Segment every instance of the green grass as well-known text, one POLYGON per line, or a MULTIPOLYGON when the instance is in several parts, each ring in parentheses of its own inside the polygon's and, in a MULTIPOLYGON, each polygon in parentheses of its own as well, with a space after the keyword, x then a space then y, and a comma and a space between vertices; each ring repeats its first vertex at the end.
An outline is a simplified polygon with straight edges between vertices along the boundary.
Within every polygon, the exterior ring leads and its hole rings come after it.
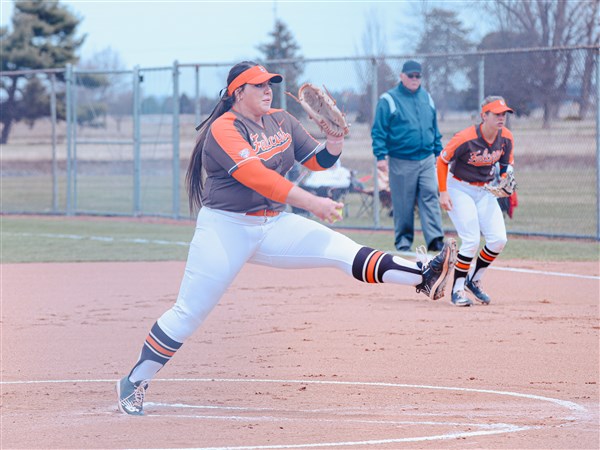
POLYGON ((193 236, 194 227, 190 222, 186 227, 183 222, 179 224, 146 223, 139 221, 112 220, 104 218, 82 218, 1 216, 2 224, 0 236, 3 263, 16 262, 66 262, 89 261, 141 261, 184 260, 187 254, 187 245, 193 236))
MULTIPOLYGON (((92 217, 74 217, 16 216, 2 215, 0 219, 1 263, 54 262, 105 261, 140 261, 185 260, 189 243, 194 233, 194 223, 190 221, 167 223, 160 221, 151 222, 147 219, 115 219, 92 217)), ((598 261, 600 245, 597 241, 581 240, 565 240, 531 239, 519 237, 509 237, 509 242, 501 257, 511 259, 574 261, 598 261)), ((339 229, 345 234, 361 244, 388 251, 393 251, 393 235, 391 231, 363 231, 339 229)), ((417 233, 414 245, 423 244, 422 234, 417 233)))
MULTIPOLYGON (((76 204, 71 205, 78 212, 93 214, 133 215, 134 210, 133 193, 133 179, 131 175, 86 175, 77 177, 77 191, 76 204)), ((40 213, 64 213, 67 207, 66 192, 67 192, 65 175, 59 176, 57 182, 58 188, 57 211, 52 211, 52 176, 29 175, 31 176, 3 177, 2 184, 2 211, 7 212, 40 213)), ((140 185, 140 209, 146 215, 163 215, 172 216, 172 193, 170 176, 143 176, 140 185)), ((184 218, 189 216, 186 190, 182 187, 179 192, 180 198, 179 216, 184 218)), ((70 201, 75 202, 75 198, 70 201)))
MULTIPOLYGON (((574 168, 530 168, 517 173, 519 205, 516 209, 513 219, 507 219, 506 224, 509 232, 521 233, 546 234, 560 236, 597 236, 597 211, 595 166, 574 168)), ((75 211, 79 213, 133 215, 133 180, 130 174, 90 174, 79 176, 77 180, 77 203, 75 211)), ((52 213, 52 180, 50 176, 34 175, 6 176, 2 176, 2 212, 52 213)), ((143 215, 173 216, 170 171, 163 173, 142 173, 140 191, 140 208, 143 215)), ((343 200, 346 204, 348 215, 344 221, 348 226, 363 227, 373 227, 372 212, 357 216, 361 199, 359 194, 347 194, 343 200)), ((181 172, 180 177, 179 207, 178 211, 179 217, 189 217, 186 194, 183 184, 185 173, 181 172)), ((58 181, 59 191, 58 212, 66 211, 66 183, 63 175, 58 181)), ((390 228, 394 225, 384 209, 380 217, 380 227, 390 228)), ((444 212, 444 228, 453 229, 452 224, 444 212)), ((419 229, 418 216, 415 224, 419 229)))

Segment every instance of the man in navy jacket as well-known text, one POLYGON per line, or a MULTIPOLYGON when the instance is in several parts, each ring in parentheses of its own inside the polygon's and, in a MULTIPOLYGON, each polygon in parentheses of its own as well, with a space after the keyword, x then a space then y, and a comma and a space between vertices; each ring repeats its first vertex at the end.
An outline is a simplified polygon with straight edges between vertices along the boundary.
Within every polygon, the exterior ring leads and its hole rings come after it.
POLYGON ((441 214, 438 199, 438 189, 435 166, 435 161, 443 147, 441 141, 441 135, 438 129, 435 105, 429 93, 421 86, 422 68, 418 62, 410 60, 403 65, 400 84, 384 93, 378 101, 372 130, 373 152, 377 160, 377 167, 389 174, 390 188, 392 197, 395 233, 395 246, 398 251, 410 251, 414 235, 414 206, 418 205, 420 219, 427 249, 436 252, 443 248, 443 234, 441 214))

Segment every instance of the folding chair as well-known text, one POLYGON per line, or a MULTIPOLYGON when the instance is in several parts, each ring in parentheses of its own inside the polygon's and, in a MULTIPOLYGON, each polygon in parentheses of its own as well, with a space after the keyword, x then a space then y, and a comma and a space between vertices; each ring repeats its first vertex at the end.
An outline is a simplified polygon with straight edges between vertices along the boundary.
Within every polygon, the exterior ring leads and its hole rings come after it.
MULTIPOLYGON (((366 213, 372 215, 374 200, 374 186, 369 185, 372 180, 372 175, 367 175, 357 179, 358 178, 353 177, 353 182, 351 183, 350 192, 359 194, 359 197, 361 202, 356 217, 359 217, 366 213)), ((389 187, 389 179, 387 174, 379 169, 377 171, 378 180, 379 198, 380 206, 382 210, 388 210, 388 215, 392 217, 392 204, 391 193, 389 187)))

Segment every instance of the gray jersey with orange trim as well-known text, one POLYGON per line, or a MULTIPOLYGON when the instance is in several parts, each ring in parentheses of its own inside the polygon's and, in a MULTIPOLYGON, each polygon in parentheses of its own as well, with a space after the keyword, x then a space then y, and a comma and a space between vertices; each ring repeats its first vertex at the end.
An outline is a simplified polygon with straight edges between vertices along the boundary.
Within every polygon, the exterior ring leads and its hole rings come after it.
POLYGON ((472 183, 486 183, 494 180, 494 166, 497 161, 503 167, 514 164, 513 149, 514 143, 512 133, 507 128, 503 128, 499 131, 495 140, 491 143, 487 142, 481 133, 480 126, 473 126, 465 129, 455 135, 444 148, 440 155, 443 161, 450 164, 450 169, 455 176, 461 180, 472 183))
POLYGON ((307 132, 298 120, 284 110, 272 109, 263 117, 263 126, 233 111, 227 112, 214 121, 206 139, 203 150, 203 168, 206 172, 206 179, 201 195, 202 204, 211 208, 234 212, 246 212, 260 209, 285 210, 284 205, 267 198, 236 180, 232 175, 237 169, 249 161, 259 158, 266 167, 275 171, 283 176, 291 169, 295 161, 302 163, 306 162, 324 147, 307 132))

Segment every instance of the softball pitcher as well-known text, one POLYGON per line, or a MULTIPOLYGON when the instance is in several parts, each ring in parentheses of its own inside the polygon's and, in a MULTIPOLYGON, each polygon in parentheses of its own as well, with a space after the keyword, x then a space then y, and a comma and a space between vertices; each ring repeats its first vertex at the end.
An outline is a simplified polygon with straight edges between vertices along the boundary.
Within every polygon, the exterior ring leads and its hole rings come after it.
POLYGON ((481 280, 487 267, 496 259, 503 249, 507 241, 504 218, 496 197, 482 187, 495 178, 495 164, 499 162, 500 176, 506 176, 508 170, 512 170, 513 160, 513 134, 505 127, 506 113, 513 113, 512 109, 507 106, 504 99, 498 96, 489 96, 482 102, 481 117, 481 124, 469 127, 456 134, 442 151, 437 161, 437 168, 441 207, 447 211, 461 240, 455 268, 451 300, 455 306, 472 306, 472 301, 466 296, 465 291, 471 293, 477 301, 487 305, 491 300, 489 296, 483 289, 481 280), (486 243, 479 253, 474 268, 472 263, 478 251, 482 234, 486 243))
POLYGON ((284 176, 297 161, 312 170, 323 170, 335 164, 341 154, 344 137, 327 136, 326 143, 319 143, 287 111, 271 109, 272 95, 271 83, 282 82, 281 75, 267 72, 265 68, 253 62, 244 61, 231 68, 224 93, 209 117, 199 127, 199 136, 188 167, 186 182, 192 211, 201 207, 176 303, 153 324, 136 363, 127 375, 117 382, 118 408, 122 413, 142 416, 144 398, 148 383, 203 322, 246 262, 287 269, 334 267, 362 282, 373 283, 388 282, 412 286, 432 299, 440 299, 456 258, 456 242, 450 239, 439 254, 432 259, 414 262, 360 245, 343 235, 316 221, 284 211, 287 204, 309 211, 319 218, 330 223, 340 219, 343 204, 328 198, 318 197, 293 184, 284 176))

